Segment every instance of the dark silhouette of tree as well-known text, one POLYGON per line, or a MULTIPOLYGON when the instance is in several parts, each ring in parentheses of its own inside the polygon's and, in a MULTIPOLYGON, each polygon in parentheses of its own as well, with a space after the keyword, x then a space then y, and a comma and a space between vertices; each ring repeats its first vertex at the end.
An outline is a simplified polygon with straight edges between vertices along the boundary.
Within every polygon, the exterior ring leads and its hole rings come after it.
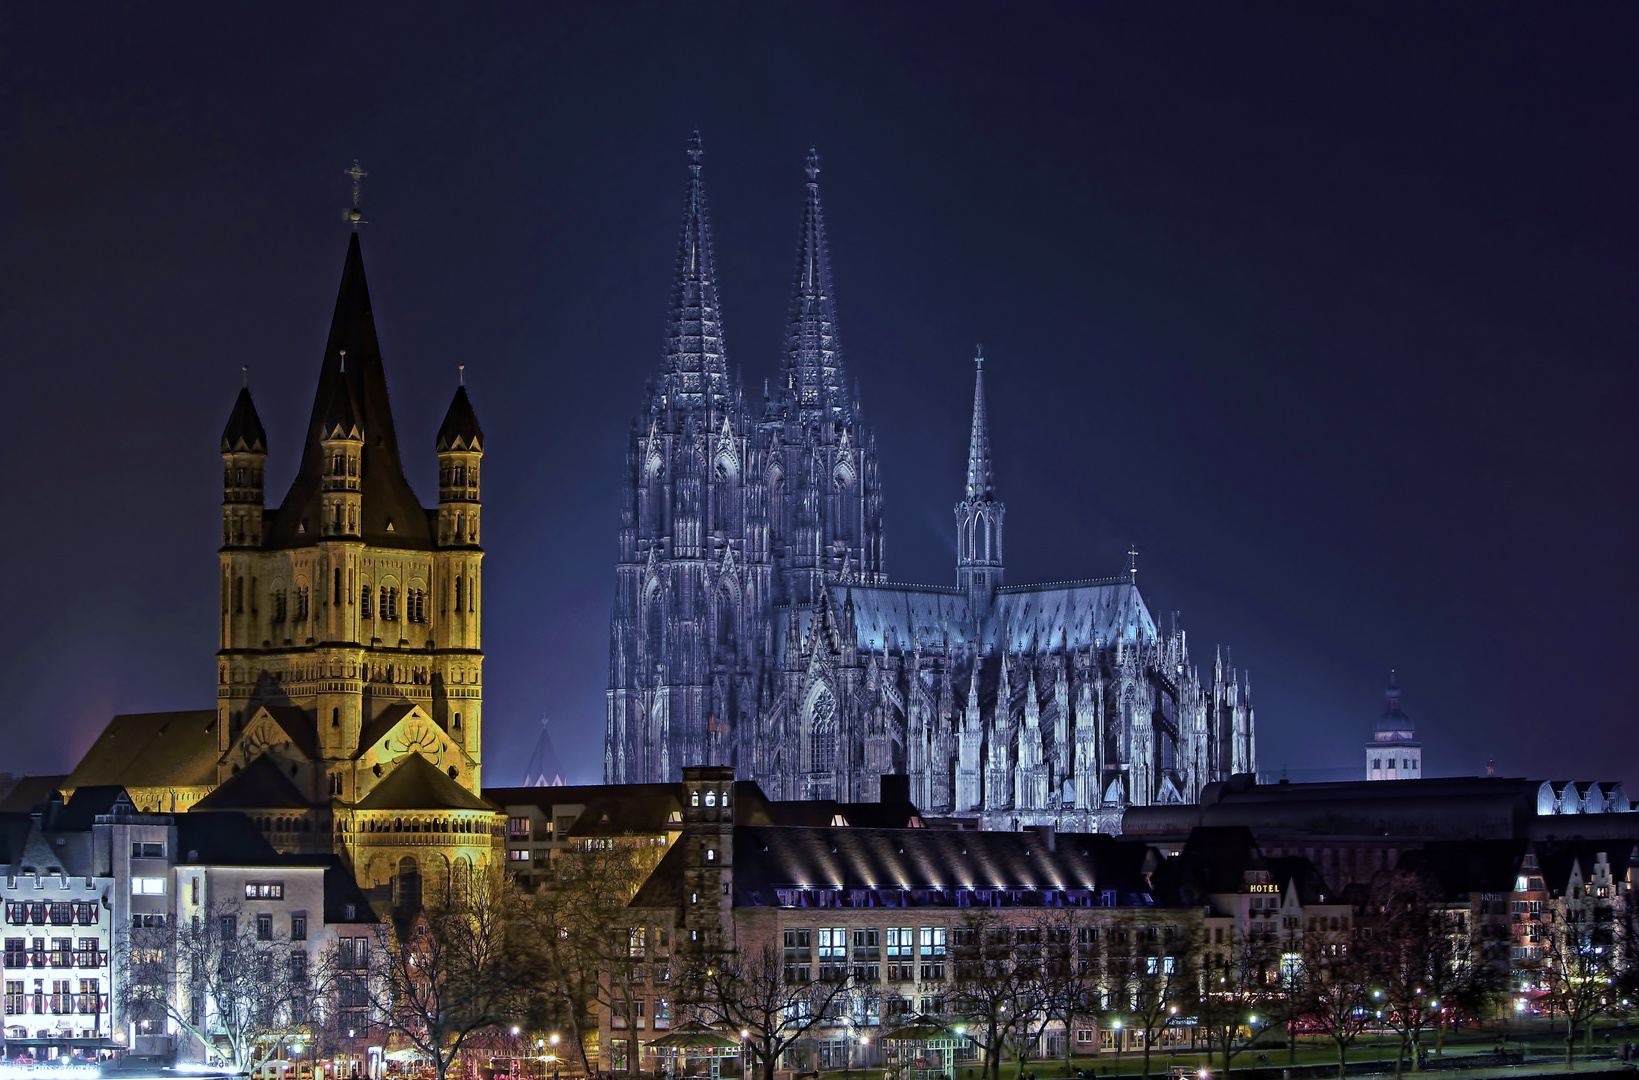
POLYGON ((834 1014, 848 998, 849 978, 820 982, 801 982, 787 978, 780 951, 770 945, 760 949, 703 957, 691 964, 686 980, 696 988, 689 1000, 706 1023, 725 1025, 734 1037, 744 1033, 746 1048, 765 1080, 773 1080, 781 1055, 809 1034, 812 1028, 834 1014))
POLYGON ((513 948, 524 931, 524 908, 515 886, 497 874, 481 875, 458 893, 447 893, 424 905, 418 913, 400 921, 385 919, 378 925, 371 972, 367 985, 373 1012, 390 1031, 395 1032, 432 1062, 438 1080, 445 1080, 455 1059, 481 1032, 519 1019, 526 1011, 531 970, 522 962, 525 950, 513 948))

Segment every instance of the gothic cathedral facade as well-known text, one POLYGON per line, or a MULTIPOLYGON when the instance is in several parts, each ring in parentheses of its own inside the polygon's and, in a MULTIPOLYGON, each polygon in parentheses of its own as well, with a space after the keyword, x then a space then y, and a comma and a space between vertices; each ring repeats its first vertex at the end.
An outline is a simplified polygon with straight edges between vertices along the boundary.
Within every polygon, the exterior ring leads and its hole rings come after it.
POLYGON ((1250 690, 1218 659, 1206 680, 1196 671, 1183 632, 1161 633, 1136 585, 1136 572, 1053 585, 1004 585, 1003 505, 995 496, 981 362, 977 375, 965 490, 956 508, 957 576, 954 587, 890 584, 884 571, 882 505, 875 438, 845 371, 819 193, 817 156, 810 152, 790 323, 777 391, 751 406, 730 370, 696 134, 662 369, 631 428, 623 479, 605 743, 605 779, 614 783, 676 780, 685 765, 729 766, 777 799, 875 800, 883 775, 905 775, 919 808, 1003 829, 1050 822, 1066 829, 1117 831, 1126 806, 1193 801, 1206 783, 1256 769, 1250 690))

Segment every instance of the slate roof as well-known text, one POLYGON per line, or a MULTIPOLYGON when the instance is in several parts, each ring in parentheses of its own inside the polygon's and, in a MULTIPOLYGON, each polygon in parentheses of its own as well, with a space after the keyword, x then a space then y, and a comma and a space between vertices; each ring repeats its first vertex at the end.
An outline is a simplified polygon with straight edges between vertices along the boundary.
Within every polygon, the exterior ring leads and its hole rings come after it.
POLYGON ((308 809, 312 804, 295 785, 284 769, 272 755, 263 753, 238 773, 233 775, 195 804, 194 811, 308 809))
POLYGON ((221 452, 228 453, 237 450, 243 451, 266 452, 267 444, 266 433, 253 402, 247 385, 241 389, 221 438, 221 452))
POLYGON ((70 790, 89 785, 120 785, 125 787, 214 786, 218 756, 215 710, 190 710, 186 711, 115 715, 62 785, 70 790))
POLYGON ((355 805, 355 809, 368 811, 445 809, 495 811, 496 807, 460 785, 419 754, 412 753, 355 805))
POLYGON ((437 434, 437 450, 442 451, 454 449, 482 450, 483 435, 464 386, 459 385, 437 434))
POLYGON ((96 817, 112 813, 117 803, 133 806, 123 785, 87 785, 75 789, 71 798, 47 823, 52 830, 61 832, 88 831, 94 826, 96 817))
POLYGON ((31 775, 22 777, 0 803, 0 812, 27 812, 46 802, 52 794, 65 786, 68 775, 31 775))
POLYGON ((1505 893, 1513 891, 1528 844, 1525 840, 1500 840, 1453 842, 1439 841, 1401 853, 1397 869, 1426 876, 1438 885, 1448 900, 1462 899, 1473 893, 1505 893))
MULTIPOLYGON (((774 906, 778 889, 905 890, 955 891, 969 889, 1003 889, 1033 894, 1043 890, 1116 890, 1123 903, 1156 903, 1147 872, 1155 863, 1151 847, 1094 834, 1057 834, 1052 843, 1039 832, 975 832, 948 830, 738 826, 733 830, 734 902, 735 907, 774 906)), ((682 899, 682 873, 688 845, 675 844, 630 904, 634 907, 677 907, 682 899)))
MULTIPOLYGON (((869 651, 911 646, 917 641, 930 651, 948 640, 953 648, 975 646, 986 652, 1004 646, 1009 652, 1091 648, 1097 641, 1111 646, 1118 640, 1151 642, 1157 637, 1156 626, 1136 586, 1126 578, 1077 583, 1001 587, 990 611, 973 612, 966 595, 957 589, 925 586, 872 586, 829 584, 828 597, 834 611, 841 612, 849 599, 853 602, 857 648, 869 651)), ((817 610, 809 607, 800 614, 805 634, 817 610)))
POLYGON ((21 861, 32 826, 32 816, 27 812, 0 812, 0 865, 14 865, 21 861))
POLYGON ((277 866, 283 858, 272 846, 250 818, 236 811, 194 811, 173 815, 177 834, 176 863, 228 866, 277 866))
POLYGON ((320 507, 322 476, 326 465, 321 440, 327 421, 357 419, 364 437, 361 485, 361 535, 366 544, 418 550, 434 547, 428 511, 422 507, 404 475, 362 258, 359 234, 354 231, 350 239, 298 475, 266 531, 266 547, 284 548, 314 544, 320 540, 320 507))

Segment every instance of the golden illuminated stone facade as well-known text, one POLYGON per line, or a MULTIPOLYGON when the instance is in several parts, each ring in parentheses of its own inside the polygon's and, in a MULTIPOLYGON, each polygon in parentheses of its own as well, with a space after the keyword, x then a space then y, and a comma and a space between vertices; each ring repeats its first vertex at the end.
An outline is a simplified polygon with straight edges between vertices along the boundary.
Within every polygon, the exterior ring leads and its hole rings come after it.
POLYGON ((242 389, 222 436, 223 490, 216 712, 116 718, 66 785, 118 783, 153 796, 159 810, 232 809, 251 814, 279 850, 302 852, 338 851, 352 859, 360 884, 406 892, 442 884, 500 859, 502 817, 480 798, 483 663, 481 625, 483 587, 480 519, 483 436, 464 387, 459 387, 438 433, 439 491, 436 509, 422 508, 403 473, 357 233, 351 239, 300 467, 282 504, 271 510, 263 502, 268 440, 247 388, 242 389))

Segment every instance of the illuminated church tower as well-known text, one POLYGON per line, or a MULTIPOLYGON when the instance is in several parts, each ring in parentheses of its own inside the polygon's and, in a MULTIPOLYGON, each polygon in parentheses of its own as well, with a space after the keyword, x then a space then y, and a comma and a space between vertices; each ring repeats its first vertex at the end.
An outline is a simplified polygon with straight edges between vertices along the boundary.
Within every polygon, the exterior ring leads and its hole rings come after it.
POLYGON ((459 385, 432 446, 439 463, 438 504, 423 508, 404 475, 357 231, 350 238, 297 474, 278 508, 264 506, 268 438, 247 383, 240 391, 219 442, 223 471, 216 714, 147 714, 115 718, 65 784, 121 783, 144 810, 237 810, 249 815, 281 851, 343 854, 365 887, 390 888, 394 900, 413 903, 429 887, 456 882, 499 857, 499 817, 477 794, 481 787, 483 556, 480 511, 483 434, 464 387, 459 385))

